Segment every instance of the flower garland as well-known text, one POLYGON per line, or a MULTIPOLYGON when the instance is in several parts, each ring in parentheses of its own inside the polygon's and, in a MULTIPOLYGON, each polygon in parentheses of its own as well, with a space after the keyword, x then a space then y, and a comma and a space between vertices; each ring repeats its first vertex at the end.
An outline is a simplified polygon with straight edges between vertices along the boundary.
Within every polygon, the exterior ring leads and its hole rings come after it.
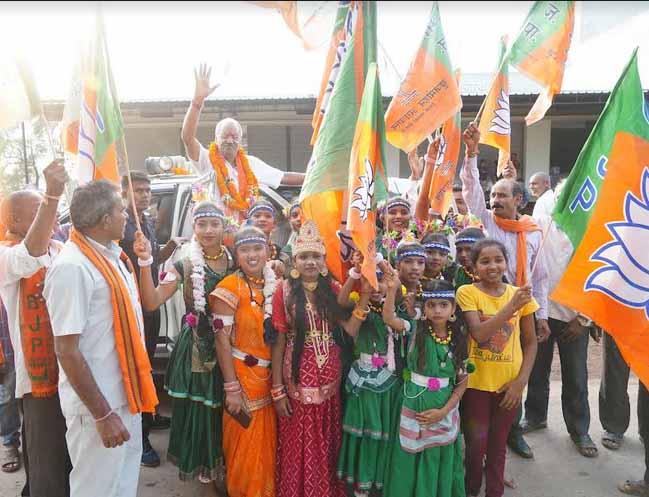
POLYGON ((247 211, 259 194, 259 188, 257 179, 251 169, 247 156, 240 146, 237 152, 236 162, 241 164, 246 180, 248 187, 248 192, 240 192, 237 188, 234 179, 230 177, 225 161, 215 142, 212 142, 209 147, 209 157, 216 176, 216 180, 223 203, 232 210, 241 211, 247 211))
POLYGON ((194 305, 194 309, 186 317, 187 324, 195 329, 199 322, 199 315, 205 313, 207 303, 204 295, 205 275, 205 262, 202 248, 194 236, 192 238, 189 249, 189 256, 192 267, 190 278, 192 285, 192 293, 194 305))
POLYGON ((270 264, 273 261, 268 261, 264 267, 263 271, 264 281, 263 293, 264 297, 264 319, 270 318, 272 315, 272 302, 274 293, 278 283, 275 273, 270 264))

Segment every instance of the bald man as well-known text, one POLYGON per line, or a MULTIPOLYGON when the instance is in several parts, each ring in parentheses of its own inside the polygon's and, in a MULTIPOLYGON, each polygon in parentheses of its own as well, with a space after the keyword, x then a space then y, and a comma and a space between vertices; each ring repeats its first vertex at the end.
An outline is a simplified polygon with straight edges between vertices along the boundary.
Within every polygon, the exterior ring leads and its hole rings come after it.
MULTIPOLYGON (((204 148, 196 138, 196 133, 204 101, 219 85, 210 86, 210 75, 211 69, 202 65, 195 73, 195 88, 194 97, 185 117, 181 133, 181 137, 186 149, 188 157, 200 174, 213 174, 214 167, 208 149, 204 148)), ((228 175, 244 200, 250 198, 250 192, 240 192, 239 187, 239 177, 241 165, 237 164, 237 154, 242 142, 243 130, 239 122, 231 118, 225 118, 218 123, 215 128, 215 142, 217 146, 216 154, 224 160, 228 175)), ((299 173, 284 172, 269 165, 260 159, 246 154, 250 168, 259 183, 275 188, 281 185, 294 186, 301 186, 306 175, 299 173)), ((213 184, 214 199, 218 206, 230 215, 236 214, 242 217, 247 208, 239 210, 229 203, 217 184, 213 184)))
POLYGON ((44 171, 47 192, 43 194, 33 191, 20 191, 12 193, 3 201, 1 209, 2 223, 6 228, 0 247, 0 296, 6 307, 10 337, 14 351, 16 378, 16 397, 22 400, 26 474, 31 496, 69 497, 69 475, 71 468, 65 437, 66 427, 58 395, 58 369, 49 318, 42 292, 45 273, 61 245, 51 239, 57 216, 58 202, 68 179, 62 161, 54 161, 44 171))
POLYGON ((549 175, 543 172, 539 172, 532 175, 529 182, 529 189, 536 198, 536 202, 534 208, 532 217, 537 220, 538 220, 544 216, 550 216, 554 207, 554 193, 551 187, 551 179, 549 175))

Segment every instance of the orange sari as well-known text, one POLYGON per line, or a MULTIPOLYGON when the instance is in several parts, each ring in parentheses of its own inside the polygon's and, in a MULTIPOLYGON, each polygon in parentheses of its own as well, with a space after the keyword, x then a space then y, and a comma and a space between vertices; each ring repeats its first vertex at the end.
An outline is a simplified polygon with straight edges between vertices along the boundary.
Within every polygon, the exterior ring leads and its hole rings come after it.
MULTIPOLYGON (((225 411, 223 415, 223 450, 226 467, 226 481, 227 489, 229 497, 275 497, 275 458, 277 442, 276 416, 270 394, 272 381, 270 368, 257 365, 248 367, 243 360, 233 357, 235 372, 244 392, 252 417, 249 427, 245 429, 225 411)), ((263 340, 263 295, 261 291, 250 288, 245 280, 235 273, 222 280, 210 296, 210 300, 218 299, 224 302, 234 310, 234 324, 231 341, 233 347, 256 358, 271 361, 271 349, 263 340), (252 302, 251 293, 256 303, 252 302)))

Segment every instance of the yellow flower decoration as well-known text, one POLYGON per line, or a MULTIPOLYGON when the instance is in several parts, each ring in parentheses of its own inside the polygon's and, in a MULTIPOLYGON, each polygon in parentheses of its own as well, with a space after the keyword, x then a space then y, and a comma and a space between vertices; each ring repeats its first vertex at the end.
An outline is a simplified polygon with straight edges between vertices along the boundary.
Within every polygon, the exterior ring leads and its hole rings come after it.
POLYGON ((402 296, 404 296, 404 298, 407 294, 407 288, 403 285, 401 286, 402 296))
POLYGON ((360 296, 358 292, 354 291, 352 291, 349 296, 350 301, 351 301, 354 303, 358 303, 360 299, 360 296))

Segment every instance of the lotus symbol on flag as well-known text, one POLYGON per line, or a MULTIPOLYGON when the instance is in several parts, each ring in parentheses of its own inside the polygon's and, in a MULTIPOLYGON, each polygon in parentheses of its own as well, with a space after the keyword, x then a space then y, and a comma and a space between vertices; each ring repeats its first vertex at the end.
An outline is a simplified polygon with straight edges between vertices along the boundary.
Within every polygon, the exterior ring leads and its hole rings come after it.
POLYGON ((645 314, 649 319, 649 252, 646 247, 649 236, 649 167, 645 167, 642 176, 641 183, 642 201, 630 192, 626 193, 624 205, 624 221, 606 222, 606 227, 613 237, 613 241, 602 246, 590 257, 591 261, 602 262, 606 265, 591 273, 587 279, 584 287, 585 291, 599 291, 627 307, 645 309, 645 314))
POLYGON ((510 108, 508 95, 503 89, 497 100, 497 107, 494 112, 494 117, 491 122, 491 126, 488 131, 503 135, 510 135, 510 108))
POLYGON ((371 207, 372 199, 374 195, 374 174, 373 167, 369 159, 365 158, 365 174, 359 177, 361 185, 354 190, 354 197, 351 203, 351 207, 358 210, 361 221, 366 221, 371 207))

